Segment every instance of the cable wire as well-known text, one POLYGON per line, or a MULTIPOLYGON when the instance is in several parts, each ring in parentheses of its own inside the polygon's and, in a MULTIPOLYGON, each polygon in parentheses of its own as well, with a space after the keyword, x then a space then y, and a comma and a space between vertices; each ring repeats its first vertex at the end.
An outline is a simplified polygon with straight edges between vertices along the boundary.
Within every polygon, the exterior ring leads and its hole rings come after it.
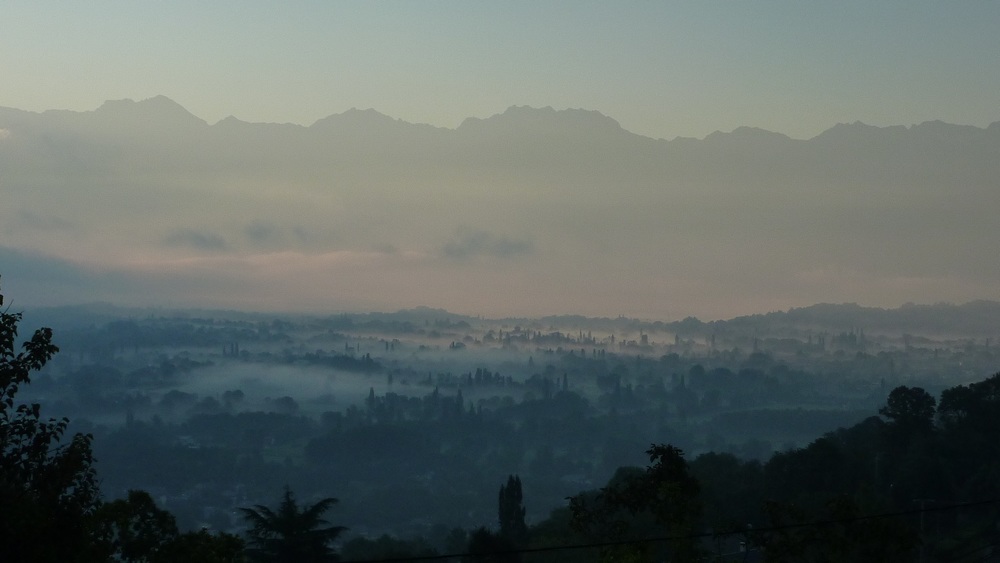
MULTIPOLYGON (((689 534, 574 544, 515 549, 490 552, 489 555, 503 555, 540 553, 567 550, 592 549, 599 548, 698 539, 745 534, 749 531, 744 528, 735 528, 729 531, 717 532, 706 532, 689 534)), ((812 522, 753 528, 752 533, 761 533, 845 524, 869 520, 900 517, 929 512, 941 512, 958 509, 989 505, 1000 503, 1000 499, 987 500, 877 514, 864 515, 850 518, 814 521, 812 522)), ((399 563, 450 559, 483 555, 467 552, 458 553, 354 560, 344 561, 341 563, 399 563)))

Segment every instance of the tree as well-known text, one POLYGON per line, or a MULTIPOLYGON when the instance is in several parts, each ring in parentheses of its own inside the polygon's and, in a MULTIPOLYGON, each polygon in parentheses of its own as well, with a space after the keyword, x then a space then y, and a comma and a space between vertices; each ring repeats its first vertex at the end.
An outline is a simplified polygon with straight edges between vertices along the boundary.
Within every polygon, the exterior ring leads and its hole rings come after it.
POLYGON ((765 509, 769 520, 769 531, 758 533, 750 532, 751 543, 763 547, 767 555, 765 560, 777 563, 787 563, 848 561, 862 563, 879 563, 887 561, 913 561, 920 542, 915 529, 906 520, 894 518, 864 518, 861 508, 855 499, 848 495, 839 495, 828 500, 822 514, 811 518, 793 505, 769 501, 765 509))
POLYGON ((765 484, 763 467, 757 460, 742 460, 731 454, 710 452, 700 455, 689 463, 689 469, 702 485, 700 496, 704 507, 706 523, 716 530, 733 529, 761 519, 761 499, 765 497, 765 484))
POLYGON ((892 390, 888 396, 886 405, 878 410, 879 414, 891 420, 890 433, 904 446, 916 436, 926 436, 932 432, 936 406, 936 401, 933 396, 920 387, 899 386, 892 390))
POLYGON ((992 432, 1000 421, 1000 371, 985 380, 966 386, 962 385, 947 389, 942 392, 940 406, 938 410, 939 418, 946 429, 988 433, 992 432))
POLYGON ((184 561, 190 563, 235 563, 243 560, 243 541, 238 537, 227 533, 211 534, 206 531, 179 533, 174 515, 158 507, 146 491, 129 491, 126 498, 102 504, 93 517, 93 536, 96 547, 104 549, 105 560, 150 563, 166 563, 176 561, 184 561))
MULTIPOLYGON (((63 444, 69 422, 67 418, 43 420, 38 404, 14 404, 19 387, 30 383, 31 373, 41 369, 59 349, 52 343, 52 329, 41 328, 17 350, 18 325, 22 319, 22 314, 3 311, 0 315, 0 543, 3 559, 11 561, 205 561, 224 562, 242 560, 242 541, 231 535, 179 534, 172 515, 157 508, 147 493, 131 490, 128 499, 102 505, 91 449, 92 435, 76 433, 63 444)), ((0 293, 0 308, 4 298, 0 293)))
POLYGON ((305 563, 337 561, 337 556, 331 544, 347 529, 341 526, 328 526, 329 522, 322 518, 323 514, 339 501, 335 498, 325 498, 313 504, 300 507, 290 489, 286 487, 281 501, 276 511, 262 505, 240 509, 244 518, 251 526, 247 534, 249 545, 248 554, 252 560, 268 562, 305 563))
POLYGON ((407 559, 415 562, 420 561, 419 557, 426 556, 432 560, 437 558, 437 552, 422 538, 410 540, 403 540, 385 534, 374 540, 362 537, 354 538, 344 544, 341 551, 342 557, 350 561, 382 560, 387 559, 407 559))
MULTIPOLYGON (((93 464, 90 435, 74 434, 66 443, 61 443, 67 430, 68 418, 42 420, 39 404, 15 404, 15 397, 20 386, 29 384, 31 372, 40 370, 59 349, 52 343, 52 330, 47 328, 37 329, 29 340, 17 347, 18 327, 23 315, 4 311, 0 315, 0 506, 3 512, 0 522, 0 545, 5 559, 13 561, 53 561, 97 559, 88 529, 88 518, 99 506, 99 491, 93 464)), ((0 308, 4 298, 0 293, 0 308)))
POLYGON ((501 485, 499 492, 498 509, 500 535, 507 539, 514 545, 518 547, 526 547, 528 539, 525 518, 526 510, 523 505, 522 485, 519 476, 509 474, 506 486, 501 485))
POLYGON ((244 543, 236 536, 227 533, 211 534, 206 531, 179 533, 174 516, 170 513, 157 507, 151 496, 145 491, 131 490, 125 499, 120 499, 102 505, 95 514, 94 533, 98 545, 106 546, 108 559, 118 561, 161 563, 180 561, 191 563, 223 563, 243 561, 244 543))
POLYGON ((110 546, 118 559, 126 561, 147 561, 154 560, 164 547, 178 535, 175 518, 168 512, 158 508, 150 495, 145 491, 130 490, 126 499, 120 499, 102 505, 97 511, 95 528, 104 543, 110 546))
POLYGON ((159 560, 165 563, 182 561, 186 563, 239 563, 245 561, 244 551, 245 543, 237 536, 226 533, 212 534, 205 530, 195 532, 189 532, 178 535, 174 540, 164 546, 161 551, 159 560))
POLYGON ((690 474, 682 450, 671 445, 654 445, 647 452, 651 463, 644 472, 636 468, 620 468, 611 482, 596 495, 581 494, 570 498, 570 508, 573 513, 573 526, 580 533, 607 541, 624 542, 619 546, 606 549, 603 558, 618 560, 650 560, 650 547, 657 551, 655 559, 670 561, 697 561, 703 554, 696 538, 702 515, 702 505, 699 497, 700 487, 698 480, 690 474), (654 545, 650 538, 669 538, 654 545), (626 540, 636 540, 627 545, 626 540))
POLYGON ((501 534, 494 533, 484 527, 480 527, 470 533, 467 550, 468 554, 461 560, 465 563, 519 563, 521 559, 516 546, 507 538, 501 534))
POLYGON ((1000 372, 982 381, 946 389, 942 392, 938 412, 942 435, 940 459, 944 462, 954 484, 962 483, 955 489, 960 498, 972 499, 981 498, 994 498, 1000 491, 1000 446, 996 438, 996 429, 1000 427, 1000 372))

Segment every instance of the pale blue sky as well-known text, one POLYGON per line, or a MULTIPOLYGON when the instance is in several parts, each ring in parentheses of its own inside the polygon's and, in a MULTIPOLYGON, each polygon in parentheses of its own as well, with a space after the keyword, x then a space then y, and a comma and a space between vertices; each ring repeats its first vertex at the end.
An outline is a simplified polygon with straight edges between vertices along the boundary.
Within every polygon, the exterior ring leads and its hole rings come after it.
POLYGON ((211 124, 231 114, 243 120, 306 123, 353 107, 372 108, 401 119, 454 128, 468 116, 486 117, 513 105, 580 107, 601 111, 635 132, 655 137, 695 136, 749 124, 806 139, 837 123, 859 120, 875 125, 912 124, 934 119, 983 126, 1000 119, 1000 2, 954 2, 906 1, 888 2, 440 2, 149 2, 96 0, 85 2, 1 2, 0 10, 0 105, 36 111, 47 109, 91 110, 107 99, 168 96, 211 124))

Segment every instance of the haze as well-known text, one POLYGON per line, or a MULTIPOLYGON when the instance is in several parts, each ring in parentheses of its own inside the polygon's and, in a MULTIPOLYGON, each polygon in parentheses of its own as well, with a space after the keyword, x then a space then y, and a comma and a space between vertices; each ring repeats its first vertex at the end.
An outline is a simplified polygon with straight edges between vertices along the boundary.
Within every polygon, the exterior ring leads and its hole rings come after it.
POLYGON ((1000 298, 1000 270, 991 233, 998 232, 1000 158, 1000 68, 997 4, 857 3, 804 7, 799 4, 633 4, 303 3, 279 10, 266 3, 154 5, 100 2, 77 6, 37 3, 0 7, 0 107, 0 267, 5 289, 24 305, 108 301, 121 304, 299 311, 390 310, 421 305, 495 317, 575 313, 603 316, 722 318, 821 302, 854 302, 877 306, 1000 298))

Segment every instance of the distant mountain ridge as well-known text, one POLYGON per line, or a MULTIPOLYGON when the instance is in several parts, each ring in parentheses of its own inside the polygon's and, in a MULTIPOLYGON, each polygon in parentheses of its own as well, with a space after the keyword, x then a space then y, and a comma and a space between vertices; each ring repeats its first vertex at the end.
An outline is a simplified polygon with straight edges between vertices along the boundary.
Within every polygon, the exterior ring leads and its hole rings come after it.
MULTIPOLYGON (((129 99, 109 100, 93 111, 49 110, 40 113, 0 106, 0 119, 10 122, 13 114, 20 114, 20 123, 30 118, 85 119, 89 116, 104 118, 145 120, 149 122, 159 122, 166 119, 185 121, 192 125, 217 126, 223 123, 239 123, 266 126, 304 128, 342 126, 353 128, 360 125, 373 126, 380 123, 450 131, 475 130, 492 125, 507 128, 576 127, 593 132, 603 130, 607 132, 627 131, 614 119, 598 111, 573 108, 558 110, 551 107, 511 106, 504 111, 485 118, 468 117, 455 129, 410 122, 386 115, 374 109, 351 108, 341 113, 324 117, 307 126, 287 123, 249 122, 230 116, 214 124, 209 124, 166 96, 160 95, 137 101, 129 99)), ((858 122, 836 124, 807 141, 818 139, 839 139, 845 136, 852 139, 880 137, 888 139, 908 132, 933 135, 963 132, 973 137, 984 134, 1000 135, 1000 120, 984 128, 967 125, 954 125, 936 119, 907 127, 901 125, 878 127, 858 122)), ((742 138, 770 138, 783 141, 801 142, 782 133, 754 127, 741 126, 729 133, 718 131, 708 134, 703 140, 731 137, 742 138)), ((684 142, 692 139, 679 137, 684 142)), ((649 138, 628 132, 638 137, 649 138)))
MULTIPOLYGON (((276 152, 320 155, 331 150, 363 149, 383 153, 371 155, 391 159, 390 148, 417 154, 431 162, 459 157, 466 162, 494 161, 498 156, 528 156, 553 161, 566 160, 590 149, 585 165, 656 170, 681 175, 690 170, 710 176, 740 177, 753 183, 763 174, 787 173, 796 182, 802 170, 824 159, 826 167, 841 165, 838 171, 860 173, 876 168, 895 168, 894 182, 907 182, 938 167, 941 157, 949 157, 948 168, 987 168, 987 175, 997 172, 1000 149, 1000 121, 984 129, 932 121, 912 126, 875 127, 858 123, 838 124, 806 141, 757 128, 740 127, 729 133, 716 131, 699 140, 680 138, 668 141, 641 136, 623 129, 617 121, 596 111, 515 106, 487 118, 466 118, 455 130, 397 120, 371 109, 352 109, 320 119, 308 126, 246 122, 230 117, 210 125, 163 95, 141 101, 113 100, 90 112, 49 111, 36 113, 0 107, 0 128, 5 129, 6 145, 20 145, 29 150, 49 150, 61 140, 76 143, 123 143, 131 154, 145 146, 160 151, 164 145, 186 148, 211 158, 211 148, 226 145, 232 150, 263 151, 270 144, 284 144, 276 152), (729 174, 725 170, 752 161, 759 164, 729 174), (839 153, 837 158, 829 159, 830 152, 839 153)), ((272 168, 283 163, 264 154, 260 162, 272 168)), ((182 158, 197 157, 184 149, 182 158)))
MULTIPOLYGON (((474 270, 481 275, 473 284, 487 295, 504 295, 503 274, 519 272, 517 303, 532 298, 531 311, 573 310, 581 299, 596 309, 609 296, 636 294, 636 303, 657 303, 679 292, 705 293, 705 301, 733 302, 747 287, 764 288, 766 305, 853 301, 884 304, 1000 298, 1000 263, 990 234, 1000 230, 1000 121, 983 128, 932 121, 907 127, 839 124, 806 141, 748 126, 698 139, 654 139, 632 133, 597 110, 513 107, 487 118, 468 118, 454 129, 409 123, 369 109, 353 109, 303 125, 246 122, 230 117, 210 125, 166 96, 139 101, 116 100, 89 112, 0 110, 0 245, 16 251, 22 264, 39 255, 37 272, 110 271, 121 296, 147 276, 159 281, 181 270, 192 285, 208 262, 218 288, 244 283, 227 262, 274 255, 330 267, 339 260, 390 268, 344 291, 364 297, 365 309, 389 296, 433 286, 441 294, 413 301, 456 309, 449 284, 474 270), (142 254, 166 270, 155 274, 116 256, 142 254), (548 309, 541 294, 566 303, 548 309), (407 286, 418 263, 424 278, 407 286), (56 267, 58 259, 79 267, 56 267)), ((486 312, 469 289, 461 310, 486 312)), ((80 274, 78 281, 97 287, 100 277, 80 274)), ((392 300, 385 310, 414 304, 392 300)), ((160 292, 181 286, 158 281, 160 292)))

